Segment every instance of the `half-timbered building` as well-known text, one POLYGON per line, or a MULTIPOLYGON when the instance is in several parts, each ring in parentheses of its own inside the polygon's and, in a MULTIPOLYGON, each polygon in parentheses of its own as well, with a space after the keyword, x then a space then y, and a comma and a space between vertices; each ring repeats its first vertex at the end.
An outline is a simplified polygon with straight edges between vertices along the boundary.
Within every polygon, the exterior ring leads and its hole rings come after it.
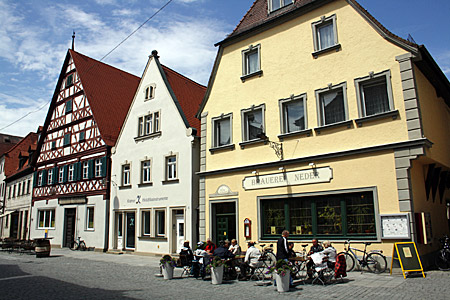
POLYGON ((201 121, 194 117, 204 95, 206 88, 160 63, 157 52, 153 51, 150 57, 113 152, 112 159, 112 214, 110 249, 151 253, 178 253, 186 239, 194 243, 198 238, 198 180, 195 174, 199 168, 199 139, 197 134, 201 121))
POLYGON ((49 109, 38 145, 39 154, 36 159, 36 171, 34 175, 33 206, 31 233, 32 238, 47 236, 52 238, 52 246, 68 247, 75 238, 80 237, 85 241, 87 246, 99 249, 107 249, 108 243, 109 201, 110 148, 114 145, 139 81, 138 77, 73 51, 69 50, 66 56, 49 109))

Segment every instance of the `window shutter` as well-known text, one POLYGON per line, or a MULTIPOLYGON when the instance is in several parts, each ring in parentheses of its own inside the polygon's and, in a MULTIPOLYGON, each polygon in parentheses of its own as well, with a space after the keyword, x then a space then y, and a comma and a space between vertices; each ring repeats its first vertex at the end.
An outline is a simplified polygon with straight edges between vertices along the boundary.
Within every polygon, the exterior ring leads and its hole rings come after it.
POLYGON ((101 161, 102 165, 101 172, 102 174, 101 175, 102 177, 106 177, 107 169, 107 157, 105 156, 106 157, 102 157, 101 161))
POLYGON ((82 164, 81 162, 77 162, 76 164, 75 162, 75 181, 78 181, 82 179, 82 164))
POLYGON ((43 170, 42 173, 42 186, 48 185, 47 184, 47 170, 43 170))
POLYGON ((91 179, 94 177, 94 169, 95 165, 94 160, 89 160, 88 165, 88 178, 91 179))
POLYGON ((63 166, 63 183, 66 183, 68 179, 68 165, 64 165, 66 166, 63 166))
POLYGON ((53 185, 55 185, 57 184, 58 176, 58 167, 55 166, 53 169, 53 181, 52 179, 53 185))
POLYGON ((33 188, 36 188, 37 186, 38 175, 38 171, 36 171, 35 173, 34 171, 33 180, 33 188))

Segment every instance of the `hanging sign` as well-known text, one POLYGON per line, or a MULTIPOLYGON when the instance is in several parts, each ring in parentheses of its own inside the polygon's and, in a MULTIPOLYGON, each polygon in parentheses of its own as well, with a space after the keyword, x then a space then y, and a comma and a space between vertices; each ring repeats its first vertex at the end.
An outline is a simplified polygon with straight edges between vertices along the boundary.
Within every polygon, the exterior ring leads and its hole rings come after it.
POLYGON ((268 188, 289 186, 309 184, 330 182, 333 177, 333 173, 331 167, 324 167, 320 168, 315 168, 304 170, 278 173, 265 175, 261 175, 245 177, 243 181, 243 188, 246 190, 251 190, 268 188))

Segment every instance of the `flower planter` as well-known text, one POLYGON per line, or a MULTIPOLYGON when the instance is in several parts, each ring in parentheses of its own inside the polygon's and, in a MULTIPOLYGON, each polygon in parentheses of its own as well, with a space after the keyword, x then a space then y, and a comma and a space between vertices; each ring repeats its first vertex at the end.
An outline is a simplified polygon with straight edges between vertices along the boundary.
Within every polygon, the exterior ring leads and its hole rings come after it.
POLYGON ((162 267, 162 273, 165 280, 169 280, 173 278, 174 267, 169 263, 165 263, 162 267))
POLYGON ((275 278, 277 287, 277 291, 281 293, 282 292, 287 292, 289 291, 290 277, 290 271, 287 271, 284 276, 279 275, 281 274, 275 273, 275 278))
POLYGON ((211 268, 211 280, 212 284, 216 285, 221 284, 222 284, 223 279, 224 267, 222 266, 218 267, 215 267, 211 268))

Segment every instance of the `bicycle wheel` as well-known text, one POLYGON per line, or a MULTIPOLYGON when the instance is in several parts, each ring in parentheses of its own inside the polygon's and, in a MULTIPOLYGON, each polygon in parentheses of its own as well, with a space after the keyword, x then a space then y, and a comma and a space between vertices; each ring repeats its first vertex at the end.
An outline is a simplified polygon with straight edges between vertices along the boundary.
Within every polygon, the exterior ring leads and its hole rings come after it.
POLYGON ((272 266, 276 264, 276 257, 272 252, 268 252, 267 254, 266 252, 265 262, 267 265, 268 266, 272 266))
POLYGON ((346 262, 346 272, 349 272, 353 270, 355 266, 355 261, 354 256, 347 252, 341 252, 337 254, 340 255, 344 255, 346 262))
POLYGON ((369 271, 377 274, 386 272, 387 267, 387 263, 386 259, 382 254, 378 253, 370 253, 369 255, 368 253, 366 260, 369 271))
POLYGON ((87 250, 87 249, 86 245, 84 241, 80 241, 79 248, 79 249, 83 251, 87 250))
POLYGON ((447 251, 443 249, 439 251, 435 259, 435 263, 439 270, 445 271, 450 270, 450 252, 447 252, 447 251))
POLYGON ((73 251, 78 249, 79 248, 79 244, 75 241, 73 241, 69 246, 70 250, 74 250, 73 251))

